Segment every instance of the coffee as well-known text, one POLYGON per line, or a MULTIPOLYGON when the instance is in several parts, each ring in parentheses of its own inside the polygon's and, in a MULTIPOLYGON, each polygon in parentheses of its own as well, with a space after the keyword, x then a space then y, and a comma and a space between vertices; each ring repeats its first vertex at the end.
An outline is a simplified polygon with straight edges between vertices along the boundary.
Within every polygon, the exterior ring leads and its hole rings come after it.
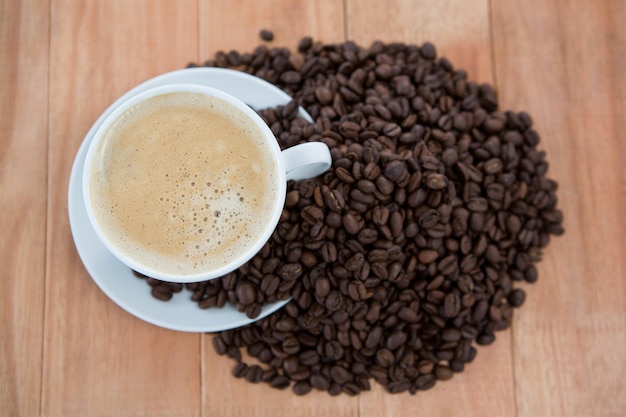
POLYGON ((251 248, 263 235, 276 209, 279 178, 277 164, 261 130, 244 112, 221 99, 198 93, 176 92, 150 98, 136 105, 124 113, 110 126, 98 148, 91 173, 90 198, 96 220, 105 235, 121 251, 137 263, 166 274, 191 275, 213 270, 228 264, 251 248))

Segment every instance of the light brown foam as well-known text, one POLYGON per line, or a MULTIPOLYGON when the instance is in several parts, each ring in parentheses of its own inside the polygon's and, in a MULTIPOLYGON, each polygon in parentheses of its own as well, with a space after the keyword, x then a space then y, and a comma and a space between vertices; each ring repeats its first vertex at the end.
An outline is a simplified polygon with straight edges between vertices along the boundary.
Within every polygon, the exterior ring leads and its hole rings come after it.
POLYGON ((123 252, 140 263, 165 273, 188 275, 215 269, 228 263, 251 247, 265 231, 277 203, 277 166, 260 130, 243 112, 222 100, 197 93, 171 93, 146 100, 121 116, 109 130, 100 146, 92 170, 90 193, 96 219, 105 234, 123 252))

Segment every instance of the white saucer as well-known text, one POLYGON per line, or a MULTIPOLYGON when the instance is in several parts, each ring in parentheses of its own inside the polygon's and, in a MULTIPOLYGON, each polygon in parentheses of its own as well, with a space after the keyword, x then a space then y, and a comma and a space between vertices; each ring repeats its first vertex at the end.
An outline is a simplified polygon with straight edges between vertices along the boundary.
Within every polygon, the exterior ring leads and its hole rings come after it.
MULTIPOLYGON (((190 300, 191 292, 184 290, 176 295, 168 302, 158 301, 151 296, 148 284, 143 280, 136 278, 130 269, 115 258, 98 239, 89 221, 84 203, 81 183, 85 158, 88 147, 96 131, 108 114, 125 99, 142 91, 158 86, 176 83, 188 83, 204 85, 220 89, 236 97, 256 109, 261 109, 285 104, 291 100, 290 96, 275 86, 259 78, 242 72, 216 68, 193 68, 166 73, 144 82, 123 95, 106 110, 91 127, 77 153, 70 176, 68 198, 68 208, 71 231, 80 257, 90 276, 105 294, 122 308, 137 317, 152 324, 174 330, 190 332, 213 332, 231 329, 249 324, 276 311, 285 305, 289 300, 277 302, 264 307, 260 316, 255 319, 250 319, 230 304, 221 309, 214 308, 206 310, 200 309, 197 303, 190 300)), ((311 121, 310 117, 301 107, 299 115, 311 121)))

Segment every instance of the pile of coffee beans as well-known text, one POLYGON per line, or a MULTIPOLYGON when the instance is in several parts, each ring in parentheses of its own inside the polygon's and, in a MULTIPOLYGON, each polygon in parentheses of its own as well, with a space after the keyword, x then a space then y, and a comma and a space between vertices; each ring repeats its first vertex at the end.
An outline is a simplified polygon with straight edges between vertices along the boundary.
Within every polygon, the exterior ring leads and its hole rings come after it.
MULTIPOLYGON (((510 326, 514 308, 522 306, 526 293, 514 283, 537 281, 536 264, 551 235, 563 234, 561 211, 557 209, 556 182, 546 177, 545 153, 537 149, 539 137, 528 114, 499 110, 494 88, 472 82, 445 58, 437 58, 434 46, 375 42, 367 49, 352 42, 327 45, 305 38, 300 41, 297 52, 261 45, 251 53, 219 52, 205 66, 235 68, 266 79, 288 92, 295 99, 286 106, 260 111, 283 148, 307 141, 322 141, 331 148, 333 167, 320 178, 289 183, 285 207, 274 235, 258 255, 240 269, 219 280, 187 285, 201 308, 219 307, 230 301, 250 317, 257 317, 263 304, 292 297, 292 301, 276 313, 249 326, 216 334, 213 341, 216 352, 234 359, 233 376, 304 394, 316 390, 353 395, 369 389, 372 378, 392 393, 423 391, 463 370, 477 353, 476 346, 493 343, 496 332, 510 326), (298 106, 305 108, 316 122, 311 124, 297 116, 298 106)), ((165 301, 183 286, 148 279, 154 296, 165 301)))

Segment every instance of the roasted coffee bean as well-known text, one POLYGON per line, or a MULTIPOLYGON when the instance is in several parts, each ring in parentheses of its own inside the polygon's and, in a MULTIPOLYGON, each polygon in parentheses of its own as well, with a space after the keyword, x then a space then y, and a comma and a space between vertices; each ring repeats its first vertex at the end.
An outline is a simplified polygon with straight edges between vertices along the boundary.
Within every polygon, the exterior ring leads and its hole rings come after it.
POLYGON ((330 367, 330 376, 333 381, 338 384, 341 385, 345 384, 353 379, 353 376, 348 370, 341 366, 335 366, 330 367))
POLYGON ((448 184, 447 178, 444 175, 436 173, 432 173, 425 176, 424 183, 428 188, 435 190, 440 190, 446 188, 448 184))
POLYGON ((389 336, 386 341, 386 345, 388 349, 393 350, 401 346, 406 342, 407 338, 407 336, 405 332, 397 330, 394 330, 389 336))
POLYGON ((339 125, 339 132, 343 137, 350 138, 356 138, 361 128, 359 124, 351 121, 345 121, 339 125))
POLYGON ((492 158, 485 162, 483 166, 483 169, 485 173, 490 175, 492 174, 496 174, 502 171, 503 166, 502 161, 498 158, 492 158))
POLYGON ((312 389, 313 388, 309 382, 305 381, 300 381, 296 383, 295 383, 293 387, 293 392, 297 395, 305 395, 309 393, 312 389))
POLYGON ((258 357, 265 348, 265 345, 261 342, 256 342, 248 346, 248 354, 254 357, 258 357))
POLYGON ((241 378, 245 376, 247 372, 246 372, 248 367, 245 363, 239 362, 233 367, 231 372, 233 376, 237 378, 241 378))
POLYGON ((369 349, 370 348, 374 348, 379 345, 383 335, 383 328, 379 326, 376 326, 369 332, 365 341, 365 347, 369 349))
POLYGON ((327 391, 330 387, 330 383, 328 379, 324 375, 320 374, 312 374, 309 381, 312 387, 318 390, 327 391))
POLYGON ((408 174, 406 165, 403 161, 395 160, 387 164, 385 168, 383 173, 386 178, 393 182, 398 182, 406 178, 408 174))
POLYGON ((436 381, 436 378, 434 374, 425 374, 427 375, 422 375, 416 379, 415 384, 418 389, 422 390, 426 390, 431 388, 435 385, 436 381))
POLYGON ((476 337, 476 342, 480 345, 487 345, 491 344, 495 340, 495 336, 494 333, 490 332, 486 332, 486 333, 479 334, 477 338, 476 337))
POLYGON ((242 282, 236 286, 236 295, 238 300, 244 305, 248 305, 253 303, 256 299, 256 291, 253 285, 247 282, 242 282))
POLYGON ((201 309, 207 309, 212 308, 217 306, 217 297, 215 296, 211 296, 209 297, 199 301, 197 306, 201 309))
POLYGON ((399 310, 397 315, 399 319, 400 319, 405 322, 410 324, 419 322, 420 316, 412 309, 408 307, 404 307, 399 310))
POLYGON ((382 176, 379 176, 376 180, 377 190, 373 193, 379 200, 384 201, 388 201, 390 196, 393 192, 395 187, 393 182, 382 176))
POLYGON ((332 287, 331 286, 330 280, 324 277, 320 277, 315 281, 315 285, 314 289, 315 291, 315 295, 320 298, 322 298, 326 297, 329 293, 332 287))
POLYGON ((341 387, 341 392, 342 392, 350 396, 354 396, 359 394, 360 390, 358 386, 354 383, 348 382, 341 387))
POLYGON ((151 295, 156 299, 160 300, 161 301, 170 301, 173 296, 173 292, 171 289, 164 285, 157 285, 151 288, 151 295))
POLYGON ((248 317, 252 319, 256 318, 261 314, 262 310, 262 305, 260 304, 255 303, 245 306, 244 311, 243 311, 246 315, 248 317))
POLYGON ((372 220, 375 225, 380 226, 386 224, 389 217, 390 212, 388 207, 384 207, 379 205, 380 206, 375 206, 372 212, 372 220))
POLYGON ((355 178, 352 175, 347 169, 343 167, 340 167, 335 170, 335 175, 342 181, 348 184, 351 184, 355 182, 355 178))
POLYGON ((442 316, 446 318, 452 318, 456 316, 460 313, 461 307, 461 300, 457 293, 451 292, 446 295, 444 299, 442 316))
POLYGON ((375 360, 377 365, 385 368, 389 368, 393 365, 395 361, 395 357, 391 350, 385 349, 381 349, 376 352, 376 356, 375 360))
POLYGON ((372 228, 364 228, 358 233, 357 238, 360 243, 365 245, 374 243, 378 240, 378 236, 379 234, 377 230, 372 228))
POLYGON ((441 260, 437 265, 438 271, 445 275, 449 275, 455 273, 458 269, 458 261, 456 255, 449 255, 441 260))
MULTIPOLYGON (((368 205, 374 203, 375 199, 374 195, 370 194, 372 193, 367 193, 359 189, 355 189, 351 191, 350 195, 350 199, 354 201, 368 205)), ((373 186, 374 184, 370 182, 373 186)))
POLYGON ((308 380, 311 374, 310 370, 304 367, 300 367, 295 371, 289 374, 290 379, 294 381, 304 381, 308 380))
POLYGON ((418 259, 421 263, 426 264, 430 263, 436 260, 439 256, 437 251, 431 249, 428 249, 418 252, 418 259))
POLYGON ((296 324, 294 319, 290 317, 285 317, 275 323, 275 328, 280 331, 283 332, 289 332, 293 330, 295 328, 296 324))
POLYGON ((300 216, 303 220, 312 225, 316 223, 324 218, 324 213, 321 208, 314 205, 310 205, 301 210, 300 216))
POLYGON ((362 300, 368 298, 368 293, 366 288, 364 284, 360 281, 355 280, 351 282, 348 286, 348 293, 351 299, 355 301, 362 300))
POLYGON ((356 235, 362 228, 363 224, 362 220, 358 214, 353 213, 349 212, 344 215, 342 221, 343 227, 345 228, 346 232, 352 235, 356 235))
POLYGON ((282 349, 285 353, 290 355, 298 353, 300 350, 300 343, 297 338, 293 337, 291 337, 284 339, 282 345, 282 349))
POLYGON ((287 84, 294 84, 299 83, 302 81, 302 77, 300 72, 296 71, 287 71, 283 73, 282 73, 280 77, 280 80, 287 84))
POLYGON ((263 293, 270 296, 275 294, 280 284, 280 280, 279 277, 273 274, 268 274, 263 277, 260 284, 260 288, 263 293))
POLYGON ((318 353, 313 350, 308 350, 301 353, 300 352, 299 359, 300 361, 303 366, 311 367, 317 364, 318 364, 320 359, 318 353))
POLYGON ((269 383, 278 375, 278 371, 275 369, 271 368, 263 371, 262 378, 262 382, 269 383))
POLYGON ((338 252, 336 248, 336 245, 332 242, 324 242, 320 249, 321 253, 321 256, 324 261, 328 263, 331 263, 336 261, 338 256, 338 252))
POLYGON ((418 220, 420 227, 424 229, 429 229, 435 226, 439 222, 440 218, 440 214, 436 210, 432 209, 428 209, 419 215, 418 220))
POLYGON ((390 138, 397 138, 402 133, 402 129, 400 126, 395 123, 387 123, 383 128, 383 129, 382 133, 386 136, 390 138))
POLYGON ((515 307, 519 307, 524 303, 526 296, 524 290, 520 289, 514 289, 509 295, 508 297, 508 301, 511 306, 515 307))
POLYGON ((446 366, 437 366, 435 369, 435 376, 437 380, 447 380, 453 377, 453 372, 451 368, 446 366))
POLYGON ((325 203, 327 208, 333 211, 337 212, 341 212, 345 206, 345 199, 343 195, 339 191, 335 189, 331 190, 327 187, 324 187, 322 192, 325 203))
POLYGON ((274 34, 272 31, 265 29, 264 29, 259 32, 259 34, 260 38, 265 41, 272 41, 274 38, 274 34))
POLYGON ((452 328, 447 328, 443 330, 442 335, 442 339, 447 342, 458 342, 461 338, 462 337, 461 333, 458 329, 452 328))
POLYGON ((227 345, 220 337, 214 337, 212 342, 215 350, 219 355, 225 355, 227 351, 228 346, 227 345))
POLYGON ((338 360, 342 358, 344 354, 344 349, 341 343, 337 341, 332 340, 327 343, 324 348, 325 357, 329 358, 332 360, 338 360))
MULTIPOLYGON (((259 314, 262 305, 291 297, 295 300, 276 313, 245 328, 220 333, 213 338, 216 350, 240 362, 243 348, 269 367, 261 373, 243 362, 237 373, 252 381, 263 381, 279 389, 292 385, 295 393, 304 395, 314 388, 334 394, 354 395, 369 388, 369 376, 393 392, 411 392, 431 388, 437 380, 447 380, 476 357, 472 342, 482 345, 494 342, 495 332, 510 325, 514 308, 523 304, 526 292, 512 287, 515 281, 535 282, 538 277, 536 265, 550 234, 562 234, 563 216, 556 206, 556 183, 546 178, 545 153, 536 150, 539 138, 527 113, 500 112, 494 88, 469 81, 464 70, 456 70, 446 58, 437 58, 434 46, 374 43, 367 49, 350 42, 327 46, 308 37, 301 40, 296 51, 260 46, 251 53, 218 53, 206 64, 240 69, 270 81, 295 98, 286 105, 260 111, 283 149, 307 141, 323 141, 331 148, 332 168, 318 179, 290 181, 278 227, 259 255, 223 278, 206 283, 187 284, 193 301, 204 307, 223 306, 227 300, 250 317, 259 314), (297 117, 300 105, 311 114, 315 125, 297 117)), ((152 290, 171 294, 182 289, 146 279, 152 290)))
POLYGON ((406 391, 410 389, 412 385, 410 381, 405 379, 401 380, 390 382, 387 388, 390 393, 401 393, 406 391))
POLYGON ((283 360, 282 364, 283 370, 284 368, 285 373, 289 375, 296 372, 300 369, 300 365, 296 356, 292 356, 282 355, 284 360, 283 360))
POLYGON ((474 306, 472 315, 472 319, 474 323, 478 323, 483 320, 486 316, 488 312, 489 308, 489 303, 485 300, 481 300, 474 306))
POLYGON ((342 297, 340 292, 336 290, 332 290, 328 295, 326 298, 325 303, 325 307, 331 311, 336 311, 340 309, 343 303, 343 297, 342 297))
POLYGON ((381 174, 381 170, 378 164, 374 162, 370 162, 365 165, 362 172, 362 176, 367 179, 374 181, 378 179, 381 174))
POLYGON ((298 263, 289 263, 285 264, 278 268, 277 273, 283 280, 291 281, 297 279, 302 275, 303 271, 303 266, 298 263))
POLYGON ((263 370, 260 366, 256 365, 251 365, 253 366, 248 366, 245 372, 244 376, 248 382, 256 383, 261 382, 263 375, 263 370))
POLYGON ((277 375, 276 377, 271 380, 270 385, 274 388, 280 389, 284 389, 290 386, 291 382, 289 378, 287 376, 281 375, 277 375))
POLYGON ((488 202, 486 198, 480 197, 471 197, 468 202, 467 206, 470 211, 477 212, 483 212, 487 211, 488 207, 488 202))
MULTIPOLYGON (((364 179, 360 179, 356 184, 356 186, 360 192, 369 195, 375 192, 376 190, 376 184, 369 180, 364 179)), ((371 203, 371 200, 367 202, 371 203)))

